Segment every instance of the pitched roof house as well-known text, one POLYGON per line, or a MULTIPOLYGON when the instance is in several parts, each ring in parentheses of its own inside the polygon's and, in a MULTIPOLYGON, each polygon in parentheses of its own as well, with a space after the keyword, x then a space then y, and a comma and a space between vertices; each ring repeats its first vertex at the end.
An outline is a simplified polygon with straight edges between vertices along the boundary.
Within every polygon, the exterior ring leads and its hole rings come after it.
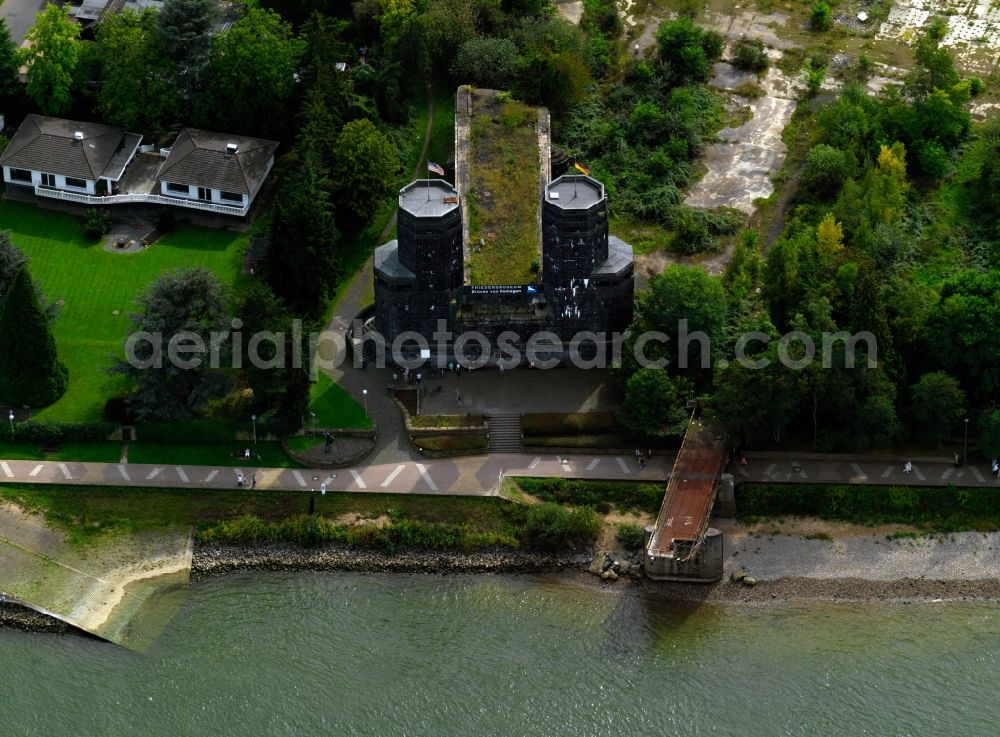
POLYGON ((110 192, 114 184, 120 180, 141 143, 141 135, 127 133, 123 128, 102 124, 67 120, 32 114, 25 119, 0 157, 4 181, 9 184, 96 195, 99 187, 110 192))
POLYGON ((273 166, 278 142, 188 128, 183 129, 170 149, 162 149, 159 156, 152 152, 153 146, 144 146, 138 154, 142 137, 115 126, 29 115, 21 125, 0 159, 4 181, 10 185, 32 188, 37 196, 93 205, 132 203, 164 204, 240 216, 245 216, 273 166))
POLYGON ((275 152, 279 144, 273 141, 217 133, 190 128, 186 128, 181 131, 156 176, 163 196, 192 199, 230 205, 246 206, 253 200, 273 166, 275 152))

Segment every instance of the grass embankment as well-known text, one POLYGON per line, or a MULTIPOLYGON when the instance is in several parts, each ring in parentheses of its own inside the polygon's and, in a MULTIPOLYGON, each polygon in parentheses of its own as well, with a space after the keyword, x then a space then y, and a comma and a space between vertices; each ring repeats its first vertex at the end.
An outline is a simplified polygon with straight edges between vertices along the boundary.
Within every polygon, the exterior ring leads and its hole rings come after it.
MULTIPOLYGON (((317 381, 312 384, 310 396, 310 411, 315 417, 315 428, 369 429, 372 423, 363 406, 356 401, 343 389, 324 373, 320 373, 317 381)), ((311 418, 310 419, 307 429, 312 429, 311 418)))
POLYGON ((840 520, 858 524, 873 525, 891 523, 909 524, 928 531, 947 532, 1000 529, 1000 488, 917 487, 841 485, 772 484, 741 484, 736 491, 737 514, 742 518, 797 516, 813 516, 829 520, 840 520))
POLYGON ((121 355, 123 341, 129 330, 128 314, 135 309, 135 299, 163 273, 176 268, 202 266, 214 273, 224 284, 235 285, 241 278, 241 260, 249 235, 184 225, 141 252, 126 254, 104 251, 103 242, 93 243, 85 240, 76 217, 26 204, 0 201, 0 224, 12 233, 13 242, 30 258, 29 270, 49 301, 59 304, 59 316, 52 325, 59 355, 70 371, 70 385, 64 396, 54 404, 36 413, 37 418, 69 422, 100 421, 107 398, 125 393, 122 383, 106 374, 113 355, 121 355))
POLYGON ((469 272, 472 284, 524 284, 534 282, 535 272, 531 267, 540 263, 540 237, 537 218, 539 205, 539 154, 536 128, 538 113, 536 109, 515 101, 499 103, 474 93, 469 152, 470 184, 470 237, 471 251, 469 272), (485 245, 477 251, 480 238, 484 239, 485 245))
POLYGON ((601 530, 602 520, 590 507, 566 507, 555 504, 517 505, 501 499, 406 495, 329 493, 315 496, 316 515, 308 517, 309 493, 290 492, 177 490, 64 486, 0 485, 0 497, 45 515, 53 523, 66 530, 71 541, 84 543, 104 535, 192 524, 197 528, 200 540, 250 544, 261 542, 289 542, 306 545, 336 542, 389 551, 406 547, 469 550, 497 545, 512 548, 559 550, 592 544, 601 530))

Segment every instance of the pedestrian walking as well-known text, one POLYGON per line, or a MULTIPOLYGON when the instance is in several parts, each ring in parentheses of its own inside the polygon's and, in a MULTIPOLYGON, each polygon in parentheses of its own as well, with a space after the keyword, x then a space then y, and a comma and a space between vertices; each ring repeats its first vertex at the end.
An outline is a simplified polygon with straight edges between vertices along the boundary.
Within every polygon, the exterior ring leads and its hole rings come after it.
POLYGON ((956 451, 954 454, 953 461, 953 465, 956 467, 960 466, 960 457, 958 452, 956 451))
POLYGON ((237 478, 237 487, 239 488, 243 488, 245 484, 245 479, 242 473, 238 473, 237 478))
POLYGON ((255 488, 256 486, 256 476, 254 472, 251 477, 251 488, 255 488))
POLYGON ((912 464, 910 461, 906 461, 904 464, 903 468, 903 472, 907 474, 912 473, 912 464))
POLYGON ((991 470, 993 475, 997 476, 998 480, 1000 480, 1000 461, 996 458, 994 458, 991 463, 991 470))
POLYGON ((321 485, 320 489, 321 491, 321 495, 325 496, 327 489, 327 483, 324 481, 321 485))

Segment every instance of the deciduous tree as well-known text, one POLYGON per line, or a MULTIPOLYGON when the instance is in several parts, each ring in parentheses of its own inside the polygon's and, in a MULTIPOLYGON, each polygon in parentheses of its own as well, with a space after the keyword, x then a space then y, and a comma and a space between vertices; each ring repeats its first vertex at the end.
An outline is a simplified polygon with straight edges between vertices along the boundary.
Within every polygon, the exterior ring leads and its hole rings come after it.
POLYGON ((924 374, 911 390, 911 403, 910 407, 914 433, 920 438, 939 444, 945 439, 953 436, 959 429, 966 414, 966 406, 965 393, 957 380, 942 371, 924 374))
POLYGON ((180 113, 180 91, 162 39, 156 30, 157 11, 149 8, 139 12, 126 8, 119 14, 111 16, 98 24, 96 33, 102 76, 102 82, 98 96, 98 102, 102 115, 107 122, 124 127, 129 130, 142 132, 154 140, 176 122, 180 113))
POLYGON ((631 376, 627 382, 624 400, 619 410, 619 418, 623 425, 630 430, 651 436, 682 435, 684 432, 688 416, 685 410, 686 392, 675 385, 678 380, 672 380, 663 369, 649 367, 641 369, 631 376))
POLYGON ((337 138, 332 175, 338 194, 338 198, 352 213, 365 220, 373 216, 388 195, 398 183, 400 163, 397 149, 387 136, 377 129, 371 121, 363 119, 346 124, 337 138))
POLYGON ((214 37, 203 91, 199 94, 196 114, 201 126, 212 129, 246 131, 260 136, 275 137, 287 127, 289 101, 297 84, 296 77, 305 44, 276 13, 251 7, 248 13, 224 32, 214 37))
POLYGON ((61 7, 49 3, 44 10, 37 14, 35 24, 28 32, 26 39, 29 43, 20 53, 21 60, 27 67, 27 92, 45 115, 59 115, 69 110, 73 102, 72 95, 80 54, 80 26, 69 19, 69 6, 61 7))

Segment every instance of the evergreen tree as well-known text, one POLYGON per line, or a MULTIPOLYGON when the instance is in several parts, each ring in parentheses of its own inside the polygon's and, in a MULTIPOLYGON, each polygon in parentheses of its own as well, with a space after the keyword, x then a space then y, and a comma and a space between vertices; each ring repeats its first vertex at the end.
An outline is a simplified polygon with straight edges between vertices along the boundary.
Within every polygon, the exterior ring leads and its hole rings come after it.
POLYGON ((345 203, 355 215, 364 220, 372 217, 386 197, 398 183, 400 164, 398 152, 391 140, 374 126, 371 121, 362 119, 346 124, 337 138, 332 176, 340 195, 339 200, 345 203))
POLYGON ((156 19, 156 28, 170 57, 176 65, 179 78, 183 87, 189 94, 208 62, 212 43, 211 33, 218 16, 218 7, 215 0, 166 0, 156 19))
POLYGON ((307 150, 303 151, 278 198, 272 223, 272 237, 265 269, 265 276, 272 289, 294 315, 313 319, 321 315, 335 283, 338 269, 337 249, 339 234, 335 224, 333 209, 326 195, 327 183, 321 176, 315 152, 307 150))
POLYGON ((13 108, 20 106, 20 98, 23 91, 23 85, 19 78, 19 64, 16 46, 11 36, 4 17, 0 16, 0 110, 10 113, 13 108))
POLYGON ((53 403, 64 393, 68 384, 68 370, 58 359, 55 341, 51 333, 48 319, 39 303, 28 269, 22 266, 12 281, 0 308, 0 343, 5 347, 0 353, 0 403, 44 407, 53 403))
POLYGON ((110 373, 126 376, 136 388, 128 404, 137 418, 186 419, 195 410, 203 409, 210 401, 224 396, 231 383, 221 369, 229 358, 223 354, 229 342, 222 342, 217 369, 211 366, 211 356, 182 350, 195 344, 181 337, 189 335, 206 347, 212 346, 212 333, 227 333, 230 325, 226 290, 216 276, 203 267, 186 270, 180 269, 166 273, 153 283, 137 301, 140 311, 130 316, 134 335, 145 334, 155 337, 151 340, 138 340, 132 347, 126 342, 130 360, 117 360, 110 373), (179 361, 170 360, 169 345, 176 335, 179 361))

